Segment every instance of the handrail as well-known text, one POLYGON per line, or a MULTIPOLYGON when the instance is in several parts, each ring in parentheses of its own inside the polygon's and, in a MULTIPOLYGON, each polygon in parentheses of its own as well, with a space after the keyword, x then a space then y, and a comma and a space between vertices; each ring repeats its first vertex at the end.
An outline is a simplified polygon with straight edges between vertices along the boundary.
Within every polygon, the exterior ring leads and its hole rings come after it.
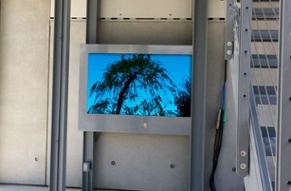
POLYGON ((263 136, 261 131, 257 112, 254 93, 253 88, 251 88, 250 95, 250 107, 251 121, 250 119, 253 134, 254 134, 255 143, 256 147, 256 151, 258 158, 259 167, 263 190, 266 191, 273 191, 273 189, 270 176, 269 169, 266 158, 266 152, 264 147, 263 136))
MULTIPOLYGON (((248 116, 244 115, 245 118, 249 118, 249 122, 250 126, 248 129, 243 129, 248 131, 247 133, 253 138, 248 141, 253 141, 250 154, 255 153, 256 157, 248 157, 253 161, 249 161, 251 165, 258 164, 256 171, 259 174, 250 174, 246 176, 251 179, 255 179, 259 182, 256 182, 262 190, 267 191, 273 191, 272 183, 269 171, 269 167, 267 161, 265 147, 261 130, 260 122, 258 117, 256 101, 253 88, 250 87, 251 81, 250 79, 251 75, 245 75, 250 74, 248 70, 250 68, 245 64, 249 61, 247 53, 251 52, 250 46, 251 38, 249 25, 251 25, 252 17, 247 11, 252 10, 250 1, 240 2, 244 3, 237 7, 237 0, 232 0, 233 4, 232 11, 235 11, 232 15, 234 19, 234 42, 234 50, 232 60, 234 62, 232 71, 234 75, 239 75, 234 78, 235 86, 239 86, 239 84, 243 82, 240 87, 244 87, 246 91, 249 86, 249 93, 246 92, 243 97, 246 98, 248 94, 249 98, 247 102, 241 102, 237 109, 238 115, 241 115, 242 112, 249 112, 248 116), (237 66, 244 66, 243 70, 237 66), (241 56, 245 56, 245 59, 241 59, 241 56), (242 109, 239 107, 241 106, 245 107, 242 109)), ((242 132, 238 130, 238 139, 239 137, 243 140, 248 139, 245 134, 239 134, 242 132)), ((237 92, 237 100, 241 99, 242 89, 238 87, 237 92)), ((251 182, 245 181, 245 184, 252 184, 251 182)), ((245 173, 238 173, 242 176, 245 173)), ((246 142, 238 142, 239 144, 246 142)), ((240 150, 236 151, 240 154, 240 150)), ((253 185, 249 185, 245 187, 252 186, 253 185)), ((238 150, 240 147, 238 144, 238 150)))

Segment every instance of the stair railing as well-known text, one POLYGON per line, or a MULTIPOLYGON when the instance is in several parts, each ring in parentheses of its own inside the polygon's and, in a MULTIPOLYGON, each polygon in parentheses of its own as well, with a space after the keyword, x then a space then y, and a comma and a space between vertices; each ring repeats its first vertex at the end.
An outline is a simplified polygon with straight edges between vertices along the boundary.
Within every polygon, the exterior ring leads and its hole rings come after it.
POLYGON ((237 172, 240 176, 244 177, 244 181, 246 190, 261 190, 272 191, 273 189, 267 162, 266 153, 261 130, 260 121, 258 115, 256 100, 251 83, 251 70, 250 66, 252 56, 251 53, 252 25, 252 0, 242 0, 238 2, 235 0, 227 0, 226 35, 226 52, 225 57, 229 60, 231 71, 231 76, 235 99, 237 122, 237 172), (230 32, 229 28, 232 28, 234 32, 232 38, 228 36, 230 32), (233 24, 230 22, 229 15, 231 15, 231 19, 233 19, 233 24), (230 51, 230 46, 228 45, 232 45, 234 51, 230 51), (233 39, 233 43, 229 44, 229 39, 233 39))

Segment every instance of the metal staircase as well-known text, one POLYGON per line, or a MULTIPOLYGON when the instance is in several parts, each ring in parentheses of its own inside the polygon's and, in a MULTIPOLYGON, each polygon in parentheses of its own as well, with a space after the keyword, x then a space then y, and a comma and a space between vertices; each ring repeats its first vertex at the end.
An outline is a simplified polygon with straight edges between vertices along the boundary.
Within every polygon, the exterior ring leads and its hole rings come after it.
POLYGON ((262 137, 256 137, 256 139, 262 139, 264 144, 265 154, 270 179, 271 179, 274 191, 275 172, 276 162, 275 158, 276 152, 276 115, 277 93, 277 79, 278 45, 279 13, 279 0, 253 0, 252 29, 251 48, 252 46, 251 67, 252 77, 251 82, 255 99, 256 111, 262 137))

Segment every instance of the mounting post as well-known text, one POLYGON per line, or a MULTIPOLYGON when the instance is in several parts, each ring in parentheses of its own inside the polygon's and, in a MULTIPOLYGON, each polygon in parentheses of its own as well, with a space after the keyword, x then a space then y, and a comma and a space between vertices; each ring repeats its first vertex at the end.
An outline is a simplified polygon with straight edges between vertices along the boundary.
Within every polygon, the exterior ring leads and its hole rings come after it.
POLYGON ((56 0, 55 3, 54 38, 53 61, 53 74, 52 107, 52 116, 51 139, 50 173, 50 177, 49 188, 50 191, 64 191, 66 186, 66 155, 67 133, 67 112, 68 90, 69 55, 70 29, 70 18, 71 0, 56 0))
POLYGON ((193 26, 192 33, 193 43, 192 41, 193 49, 193 53, 192 76, 191 111, 191 128, 192 126, 191 135, 191 145, 190 188, 191 191, 205 190, 204 187, 204 167, 205 141, 206 99, 206 88, 207 66, 207 30, 208 20, 207 16, 208 4, 208 0, 195 0, 194 6, 193 10, 194 10, 193 26))
MULTIPOLYGON (((82 191, 93 191, 94 189, 94 155, 95 141, 97 137, 98 133, 92 132, 86 132, 86 130, 83 134, 83 161, 82 168, 83 172, 82 177, 82 191)), ((86 43, 89 44, 96 44, 97 42, 98 23, 99 5, 99 0, 87 0, 87 10, 86 31, 86 43)))
POLYGON ((291 120, 290 116, 291 110, 291 70, 291 25, 290 27, 291 19, 291 11, 290 13, 291 1, 289 0, 280 0, 280 23, 279 60, 278 69, 279 67, 278 78, 278 106, 277 115, 278 119, 277 130, 277 151, 276 153, 277 157, 276 180, 276 191, 291 191, 291 127, 290 129, 291 120))

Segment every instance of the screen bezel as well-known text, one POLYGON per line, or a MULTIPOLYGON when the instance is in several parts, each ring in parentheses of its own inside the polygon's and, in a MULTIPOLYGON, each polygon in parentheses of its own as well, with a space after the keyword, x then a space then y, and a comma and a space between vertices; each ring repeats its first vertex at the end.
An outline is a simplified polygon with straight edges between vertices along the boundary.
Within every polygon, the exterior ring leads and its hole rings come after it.
POLYGON ((193 64, 192 46, 183 46, 161 45, 118 45, 92 44, 81 45, 81 59, 79 69, 79 109, 78 124, 79 130, 85 131, 100 132, 130 133, 156 134, 171 135, 190 135, 191 131, 191 117, 170 117, 125 115, 103 114, 91 114, 87 113, 87 98, 88 63, 88 53, 100 53, 143 54, 165 54, 188 55, 192 56, 192 62, 193 64))

